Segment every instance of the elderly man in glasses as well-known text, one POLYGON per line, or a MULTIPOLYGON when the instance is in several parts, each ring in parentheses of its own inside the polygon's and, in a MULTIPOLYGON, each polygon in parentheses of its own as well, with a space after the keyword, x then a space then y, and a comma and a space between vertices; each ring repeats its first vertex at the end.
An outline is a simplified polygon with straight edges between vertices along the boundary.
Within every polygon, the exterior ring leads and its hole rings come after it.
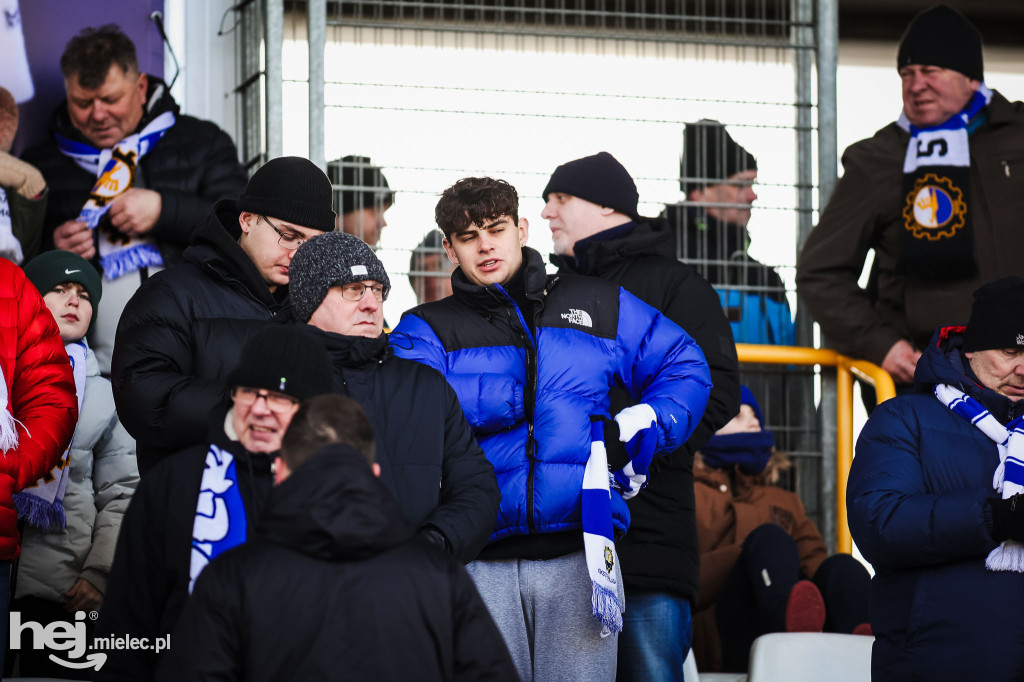
POLYGON ((423 536, 465 562, 474 559, 492 531, 500 497, 494 471, 468 425, 455 392, 440 373, 421 364, 394 356, 383 331, 383 304, 391 288, 388 274, 370 247, 358 238, 338 231, 314 237, 298 250, 291 264, 291 292, 294 316, 327 348, 332 368, 334 393, 346 395, 360 403, 372 425, 376 442, 376 459, 381 468, 381 482, 394 495, 405 520, 423 536))
MULTIPOLYGON (((274 482, 271 464, 281 447, 283 437, 302 401, 331 391, 330 365, 322 345, 295 325, 272 325, 260 330, 246 342, 227 381, 231 397, 216 408, 206 441, 161 460, 142 480, 123 519, 97 633, 105 636, 148 638, 152 644, 170 634, 199 574, 216 556, 253 538, 274 482)), ((157 650, 108 650, 108 659, 96 680, 150 680, 159 656, 157 650)))
POLYGON ((128 303, 118 325, 111 376, 118 413, 125 428, 137 440, 139 469, 143 476, 162 457, 205 440, 211 412, 228 394, 227 376, 246 337, 289 309, 289 271, 293 256, 304 241, 334 228, 335 214, 332 208, 332 186, 326 174, 305 158, 283 157, 271 160, 254 173, 240 199, 220 201, 193 235, 192 245, 184 252, 184 263, 170 268, 148 279, 128 303))

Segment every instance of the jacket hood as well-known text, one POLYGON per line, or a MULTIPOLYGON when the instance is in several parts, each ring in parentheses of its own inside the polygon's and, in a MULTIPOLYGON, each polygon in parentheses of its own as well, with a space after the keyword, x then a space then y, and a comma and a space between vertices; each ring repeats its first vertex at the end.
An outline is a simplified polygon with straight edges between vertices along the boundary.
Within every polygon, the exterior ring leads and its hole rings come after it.
MULTIPOLYGON (((177 116, 180 108, 170 93, 165 81, 147 73, 148 79, 147 97, 142 118, 133 133, 143 129, 148 123, 161 114, 169 110, 177 116)), ((50 132, 58 134, 66 138, 89 144, 82 134, 72 125, 67 109, 66 97, 57 107, 52 114, 49 124, 50 132)))
POLYGON ((560 269, 586 275, 599 275, 625 260, 642 255, 658 255, 675 259, 674 239, 669 221, 662 217, 656 218, 643 218, 637 222, 631 222, 603 231, 577 242, 574 246, 575 258, 553 254, 549 260, 560 269))
POLYGON ((391 495, 377 479, 360 453, 348 445, 334 444, 320 449, 272 491, 263 522, 258 534, 272 541, 313 557, 334 561, 363 559, 380 553, 410 538, 411 533, 391 495))
POLYGON ((183 259, 194 264, 202 270, 212 270, 223 279, 243 288, 269 308, 276 308, 287 297, 287 285, 279 286, 276 292, 272 294, 256 266, 238 242, 241 232, 233 200, 221 200, 216 203, 204 221, 193 232, 191 245, 184 252, 183 259))
POLYGON ((1024 400, 1013 402, 1007 397, 982 385, 971 369, 969 364, 962 351, 964 326, 939 327, 933 335, 932 340, 924 351, 915 371, 915 390, 929 393, 933 392, 935 384, 947 384, 955 387, 979 401, 987 410, 1003 424, 1024 413, 1024 400))

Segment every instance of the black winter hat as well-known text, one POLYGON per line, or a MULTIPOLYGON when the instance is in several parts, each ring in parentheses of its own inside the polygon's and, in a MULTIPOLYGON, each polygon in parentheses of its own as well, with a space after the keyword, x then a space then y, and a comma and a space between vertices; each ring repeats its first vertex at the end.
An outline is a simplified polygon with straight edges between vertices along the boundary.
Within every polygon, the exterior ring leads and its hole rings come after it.
POLYGON ((571 161, 557 167, 543 191, 543 197, 546 202, 550 193, 562 193, 577 197, 598 205, 611 208, 635 220, 639 218, 637 208, 639 195, 634 180, 620 162, 607 152, 600 153, 571 161))
POLYGON ((983 59, 982 36, 975 26, 960 12, 946 4, 940 4, 919 13, 908 25, 900 41, 897 58, 897 69, 910 65, 927 65, 950 69, 961 73, 971 79, 983 81, 983 59))
POLYGON ((93 312, 89 331, 95 323, 98 313, 98 307, 102 292, 102 279, 93 265, 74 252, 55 250, 43 253, 31 260, 23 268, 26 276, 44 296, 57 285, 66 282, 74 282, 82 285, 89 294, 93 312))
POLYGON ((1007 277, 983 285, 975 291, 971 312, 964 338, 963 348, 965 352, 999 349, 1024 348, 1024 277, 1007 277))
POLYGON ((275 218, 300 226, 325 232, 334 230, 336 225, 336 215, 332 208, 332 187, 327 175, 308 159, 288 156, 272 159, 259 168, 249 180, 245 191, 236 202, 237 210, 275 218))
POLYGON ((261 330, 247 340, 243 346, 237 363, 228 378, 228 386, 235 387, 242 386, 279 392, 300 400, 332 392, 333 374, 326 350, 315 338, 296 325, 273 324, 261 330))
POLYGON ((722 123, 708 118, 685 125, 683 136, 684 143, 682 156, 680 160, 680 188, 684 193, 714 185, 744 171, 757 170, 757 160, 732 138, 722 123))
POLYGON ((367 208, 380 207, 385 209, 393 204, 395 199, 394 194, 380 168, 373 165, 369 157, 352 155, 348 155, 340 159, 328 163, 328 174, 332 183, 346 188, 336 192, 338 212, 342 215, 367 208))
POLYGON ((294 313, 299 321, 306 323, 326 297, 330 288, 364 280, 374 280, 384 285, 385 299, 390 291, 390 281, 384 266, 367 244, 357 237, 340 232, 331 232, 321 235, 317 235, 299 247, 292 259, 289 269, 289 292, 294 313))

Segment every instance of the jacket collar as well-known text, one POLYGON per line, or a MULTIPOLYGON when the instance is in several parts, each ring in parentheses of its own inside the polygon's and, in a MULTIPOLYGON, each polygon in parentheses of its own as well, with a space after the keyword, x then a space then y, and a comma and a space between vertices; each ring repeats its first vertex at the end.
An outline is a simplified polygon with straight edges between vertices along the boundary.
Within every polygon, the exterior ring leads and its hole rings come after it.
POLYGON ((661 217, 644 219, 640 222, 631 222, 609 229, 577 242, 574 246, 575 258, 557 255, 551 255, 551 262, 561 270, 580 274, 599 276, 626 260, 642 255, 661 255, 674 258, 673 239, 668 221, 661 217))
MULTIPOLYGON (((474 310, 488 312, 500 309, 504 306, 512 304, 512 300, 502 285, 496 284, 481 286, 474 284, 468 280, 460 267, 455 270, 452 276, 453 294, 456 299, 474 310)), ((523 259, 521 269, 527 298, 540 303, 550 287, 543 259, 540 253, 530 247, 522 247, 523 259)), ((553 279, 551 285, 555 284, 553 279)))
POLYGON ((306 328, 320 340, 328 352, 332 363, 347 367, 360 367, 372 364, 379 364, 385 362, 394 353, 388 343, 388 336, 385 332, 373 339, 359 336, 349 336, 322 330, 307 324, 306 328))

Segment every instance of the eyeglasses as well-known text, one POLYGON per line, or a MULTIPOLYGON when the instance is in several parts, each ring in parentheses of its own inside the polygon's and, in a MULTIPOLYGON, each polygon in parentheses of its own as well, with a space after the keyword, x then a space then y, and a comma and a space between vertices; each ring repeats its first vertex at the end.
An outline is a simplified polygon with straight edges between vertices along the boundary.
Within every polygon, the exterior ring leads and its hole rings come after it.
POLYGON ((361 283, 344 284, 341 288, 343 297, 348 300, 355 301, 361 300, 365 294, 366 290, 370 290, 377 301, 382 302, 386 300, 386 296, 383 285, 377 284, 369 285, 361 283))
POLYGON ((260 398, 264 398, 268 408, 272 411, 279 413, 286 413, 297 408, 299 404, 298 400, 284 394, 266 390, 240 386, 235 388, 233 395, 236 404, 242 407, 247 407, 253 404, 260 398))
POLYGON ((278 227, 273 224, 267 216, 262 216, 266 223, 279 235, 278 245, 287 250, 296 250, 307 240, 298 236, 285 236, 278 227))

